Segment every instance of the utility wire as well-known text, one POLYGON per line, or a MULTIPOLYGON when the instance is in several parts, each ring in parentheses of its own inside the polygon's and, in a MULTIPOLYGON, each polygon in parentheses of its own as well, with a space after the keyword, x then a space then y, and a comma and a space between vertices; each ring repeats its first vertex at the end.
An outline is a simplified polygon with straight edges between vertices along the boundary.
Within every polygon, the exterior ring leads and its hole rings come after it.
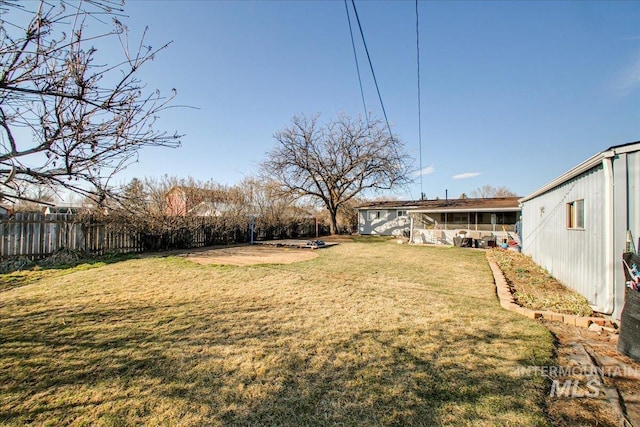
POLYGON ((365 39, 363 31, 359 17, 354 0, 351 0, 352 5, 356 18, 361 36, 367 57, 370 67, 377 92, 387 127, 390 135, 393 140, 393 135, 391 131, 387 115, 380 92, 379 87, 375 74, 370 56, 365 39))
POLYGON ((416 23, 416 39, 417 61, 417 78, 418 106, 418 129, 419 151, 420 182, 420 188, 421 192, 420 197, 422 199, 424 194, 423 187, 423 174, 422 151, 422 139, 421 116, 421 92, 420 69, 420 58, 419 35, 419 21, 418 4, 418 0, 415 1, 416 23))
POLYGON ((350 19, 350 15, 348 7, 348 1, 344 0, 345 8, 347 16, 350 33, 352 46, 354 55, 359 84, 361 95, 364 111, 365 117, 368 124, 368 111, 366 105, 361 76, 359 65, 354 39, 351 21, 350 19))

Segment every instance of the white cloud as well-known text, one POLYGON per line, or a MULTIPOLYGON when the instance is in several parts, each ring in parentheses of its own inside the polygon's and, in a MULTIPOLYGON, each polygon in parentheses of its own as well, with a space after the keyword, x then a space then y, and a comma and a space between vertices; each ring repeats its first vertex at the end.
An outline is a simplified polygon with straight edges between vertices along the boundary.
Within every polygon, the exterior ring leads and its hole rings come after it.
POLYGON ((478 176, 482 174, 478 172, 465 172, 467 173, 458 174, 453 176, 453 179, 464 179, 473 178, 478 176))
POLYGON ((622 97, 627 96, 634 92, 638 88, 640 88, 640 55, 623 69, 618 75, 614 83, 617 94, 622 97))
POLYGON ((414 174, 417 176, 427 175, 431 174, 435 172, 435 167, 432 165, 426 167, 421 170, 418 171, 414 174))

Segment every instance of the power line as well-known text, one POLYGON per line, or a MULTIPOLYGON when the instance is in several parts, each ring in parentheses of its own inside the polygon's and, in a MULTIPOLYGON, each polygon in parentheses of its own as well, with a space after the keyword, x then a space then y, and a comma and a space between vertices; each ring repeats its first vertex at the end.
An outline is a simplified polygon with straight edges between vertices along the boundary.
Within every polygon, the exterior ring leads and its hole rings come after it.
POLYGON ((419 23, 418 0, 415 1, 416 23, 416 34, 417 68, 417 81, 418 103, 418 128, 419 150, 420 183, 420 187, 421 193, 420 198, 422 199, 424 194, 423 187, 423 174, 422 151, 422 140, 421 117, 421 93, 420 70, 420 58, 419 35, 419 23))
POLYGON ((352 26, 350 18, 350 14, 348 8, 348 4, 347 0, 344 0, 345 8, 347 15, 348 22, 351 40, 358 78, 361 95, 364 111, 365 117, 368 123, 368 113, 366 105, 361 76, 357 54, 354 40, 352 26))
POLYGON ((385 108, 383 102, 379 88, 368 49, 359 17, 355 4, 355 0, 351 0, 352 5, 356 18, 361 36, 367 57, 370 67, 380 103, 388 130, 391 137, 393 140, 393 135, 391 131, 385 108))

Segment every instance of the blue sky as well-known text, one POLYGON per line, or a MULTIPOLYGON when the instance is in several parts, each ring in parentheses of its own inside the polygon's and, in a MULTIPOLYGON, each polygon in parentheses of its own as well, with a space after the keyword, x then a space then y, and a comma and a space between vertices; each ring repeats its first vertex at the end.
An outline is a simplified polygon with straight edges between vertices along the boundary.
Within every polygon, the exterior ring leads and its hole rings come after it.
MULTIPOLYGON (((422 138, 423 190, 429 198, 468 194, 481 185, 506 186, 523 197, 608 146, 640 140, 640 1, 579 2, 527 1, 419 1, 422 108, 422 138)), ((176 103, 197 107, 167 110, 158 123, 159 128, 186 134, 181 149, 146 149, 140 152, 140 160, 118 176, 121 184, 134 177, 187 176, 232 185, 255 172, 274 142, 273 133, 287 125, 294 114, 319 114, 327 120, 339 113, 362 114, 363 110, 344 1, 131 1, 126 3, 126 22, 134 38, 149 25, 147 43, 155 47, 170 40, 174 42, 140 73, 149 88, 178 89, 176 103)), ((415 9, 414 1, 360 1, 356 3, 389 121, 419 167, 415 9)), ((368 110, 377 116, 383 115, 359 37, 356 44, 368 110)), ((421 181, 417 178, 414 184, 384 195, 405 199, 419 198, 421 181)))

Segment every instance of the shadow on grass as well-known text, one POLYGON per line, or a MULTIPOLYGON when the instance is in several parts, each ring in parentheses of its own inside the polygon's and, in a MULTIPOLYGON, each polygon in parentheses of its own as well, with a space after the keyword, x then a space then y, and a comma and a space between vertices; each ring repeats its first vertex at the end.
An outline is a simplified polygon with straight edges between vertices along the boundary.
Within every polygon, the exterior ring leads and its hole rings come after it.
POLYGON ((45 278, 100 267, 107 265, 138 258, 139 254, 109 254, 101 256, 80 258, 73 261, 66 260, 62 262, 49 261, 45 262, 41 262, 28 269, 23 269, 3 274, 0 274, 0 292, 4 292, 13 289, 35 283, 45 278))
MULTIPOLYGON (((362 361, 344 366, 337 371, 331 362, 315 369, 303 368, 310 362, 304 358, 291 357, 285 370, 291 373, 283 382, 279 391, 258 402, 254 402, 244 412, 228 411, 220 415, 224 425, 317 425, 321 426, 340 425, 356 426, 363 425, 407 426, 467 425, 477 423, 491 425, 540 425, 541 417, 536 420, 527 417, 527 405, 517 396, 528 388, 523 386, 523 380, 495 369, 490 363, 473 367, 458 363, 440 363, 438 353, 431 355, 418 355, 410 349, 394 344, 395 336, 401 331, 369 331, 357 335, 342 343, 344 350, 357 353, 359 348, 369 345, 372 341, 387 349, 385 357, 374 361, 364 357, 362 361)), ((483 337, 470 337, 466 344, 473 345, 474 340, 483 340, 483 337)), ((447 351, 444 343, 439 351, 447 351)))
POLYGON ((59 309, 48 309, 0 320, 0 421, 10 425, 39 424, 52 419, 64 425, 74 422, 140 425, 159 417, 170 425, 179 423, 188 414, 194 421, 182 424, 243 426, 250 425, 347 425, 423 426, 450 425, 545 425, 542 413, 529 397, 542 391, 541 386, 505 370, 501 355, 481 355, 476 350, 498 342, 504 346, 521 344, 521 335, 497 335, 489 330, 479 330, 472 335, 454 334, 445 327, 435 327, 431 330, 371 329, 335 337, 310 338, 312 331, 291 331, 275 323, 263 313, 270 307, 235 309, 232 317, 228 313, 200 314, 186 303, 161 306, 102 307, 70 314, 59 309), (176 412, 155 413, 169 404, 176 412))
POLYGON ((38 268, 45 270, 64 270, 73 269, 80 270, 112 264, 133 259, 139 258, 139 254, 135 253, 113 253, 97 256, 80 256, 76 259, 68 260, 70 259, 60 258, 60 261, 52 260, 48 262, 38 263, 38 268))

